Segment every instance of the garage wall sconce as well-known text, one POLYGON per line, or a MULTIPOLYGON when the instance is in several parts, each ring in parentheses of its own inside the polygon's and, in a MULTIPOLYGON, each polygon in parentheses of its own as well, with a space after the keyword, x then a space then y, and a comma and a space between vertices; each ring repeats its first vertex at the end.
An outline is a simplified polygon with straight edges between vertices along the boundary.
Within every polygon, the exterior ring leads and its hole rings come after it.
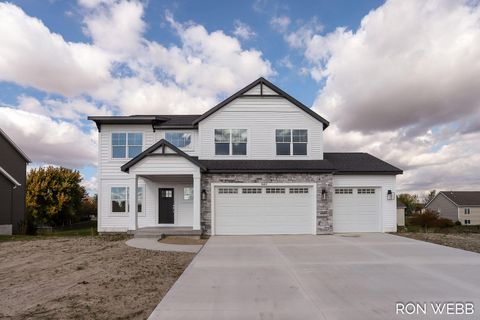
POLYGON ((392 192, 392 190, 388 190, 387 193, 387 200, 394 200, 395 196, 395 194, 396 193, 392 192))
POLYGON ((201 192, 201 200, 207 200, 207 193, 205 189, 204 188, 201 192))
POLYGON ((322 199, 325 200, 326 200, 327 196, 327 190, 324 188, 322 188, 321 195, 322 195, 322 199))

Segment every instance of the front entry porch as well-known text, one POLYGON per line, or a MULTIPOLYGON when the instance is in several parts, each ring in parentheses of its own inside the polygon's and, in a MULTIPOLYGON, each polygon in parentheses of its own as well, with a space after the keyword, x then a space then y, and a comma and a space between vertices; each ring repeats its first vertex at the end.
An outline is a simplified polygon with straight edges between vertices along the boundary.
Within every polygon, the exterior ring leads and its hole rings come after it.
POLYGON ((189 235, 187 231, 196 231, 192 235, 200 234, 200 174, 179 174, 175 175, 167 174, 135 174, 134 190, 133 194, 137 194, 136 199, 131 199, 135 202, 133 215, 135 219, 135 226, 134 230, 138 230, 140 234, 149 234, 153 233, 157 234, 176 235, 182 234, 189 235))

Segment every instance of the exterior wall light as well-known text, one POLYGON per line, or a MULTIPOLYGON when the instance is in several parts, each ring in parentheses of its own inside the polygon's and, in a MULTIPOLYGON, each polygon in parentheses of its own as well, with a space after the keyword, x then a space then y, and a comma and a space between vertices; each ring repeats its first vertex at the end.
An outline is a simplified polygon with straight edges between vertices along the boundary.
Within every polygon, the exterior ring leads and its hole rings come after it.
POLYGON ((324 188, 322 188, 321 195, 322 195, 322 199, 325 200, 326 200, 327 196, 327 190, 324 188))
POLYGON ((392 192, 392 190, 388 190, 387 193, 387 200, 394 200, 395 196, 395 194, 396 193, 392 192))
POLYGON ((205 189, 204 188, 201 192, 201 199, 203 200, 207 200, 207 193, 205 189))

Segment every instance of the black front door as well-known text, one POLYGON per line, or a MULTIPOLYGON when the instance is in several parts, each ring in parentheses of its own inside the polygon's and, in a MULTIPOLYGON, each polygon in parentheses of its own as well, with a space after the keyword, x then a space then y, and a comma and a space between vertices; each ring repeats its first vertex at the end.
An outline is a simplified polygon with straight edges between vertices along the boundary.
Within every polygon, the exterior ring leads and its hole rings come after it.
POLYGON ((174 224, 174 188, 159 188, 159 224, 174 224))

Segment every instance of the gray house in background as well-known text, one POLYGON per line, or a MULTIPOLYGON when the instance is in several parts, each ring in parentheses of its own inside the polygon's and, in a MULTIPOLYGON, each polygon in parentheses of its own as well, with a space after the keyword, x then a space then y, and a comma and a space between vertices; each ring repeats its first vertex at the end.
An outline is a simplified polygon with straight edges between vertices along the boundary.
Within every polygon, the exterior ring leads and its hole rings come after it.
POLYGON ((25 216, 26 177, 26 165, 31 162, 24 152, 8 137, 4 131, 0 129, 0 234, 14 234, 19 232, 19 225, 25 216))
POLYGON ((447 218, 453 221, 458 221, 463 225, 480 225, 480 191, 443 191, 438 193, 436 197, 426 204, 426 208, 438 212, 441 217, 447 218))

